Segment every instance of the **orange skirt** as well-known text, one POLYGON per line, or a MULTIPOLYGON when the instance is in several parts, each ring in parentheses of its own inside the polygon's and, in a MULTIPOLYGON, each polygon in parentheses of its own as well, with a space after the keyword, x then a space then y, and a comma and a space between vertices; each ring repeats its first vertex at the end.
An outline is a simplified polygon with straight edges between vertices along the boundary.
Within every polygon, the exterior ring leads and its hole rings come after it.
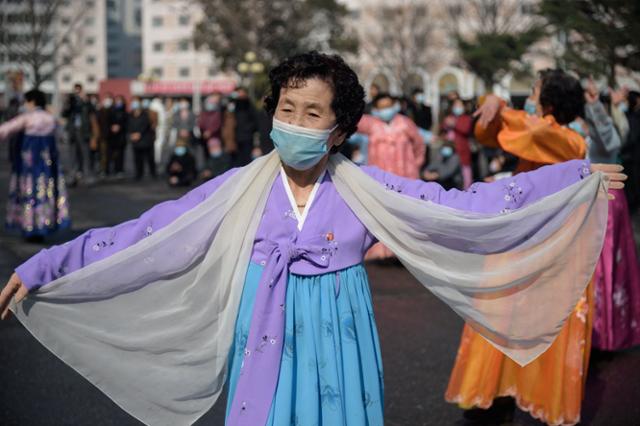
POLYGON ((495 348, 466 324, 464 328, 458 353, 445 396, 448 402, 457 404, 465 410, 474 407, 489 408, 496 397, 505 396, 513 396, 519 408, 541 421, 551 425, 572 425, 579 422, 591 346, 592 319, 593 313, 593 283, 592 281, 556 339, 547 351, 525 367, 521 367, 495 348))

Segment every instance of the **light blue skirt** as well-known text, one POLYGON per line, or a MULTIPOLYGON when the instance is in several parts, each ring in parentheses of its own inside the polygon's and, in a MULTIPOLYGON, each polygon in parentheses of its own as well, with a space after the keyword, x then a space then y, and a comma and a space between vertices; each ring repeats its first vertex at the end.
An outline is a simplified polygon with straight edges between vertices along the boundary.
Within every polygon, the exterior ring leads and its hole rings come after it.
MULTIPOLYGON (((381 355, 368 280, 364 266, 360 264, 337 272, 314 276, 289 275, 285 306, 286 312, 285 341, 278 382, 267 423, 268 426, 383 425, 383 380, 381 355)), ((228 414, 236 387, 249 330, 256 291, 263 270, 262 266, 250 263, 240 304, 230 359, 229 383, 228 414)))

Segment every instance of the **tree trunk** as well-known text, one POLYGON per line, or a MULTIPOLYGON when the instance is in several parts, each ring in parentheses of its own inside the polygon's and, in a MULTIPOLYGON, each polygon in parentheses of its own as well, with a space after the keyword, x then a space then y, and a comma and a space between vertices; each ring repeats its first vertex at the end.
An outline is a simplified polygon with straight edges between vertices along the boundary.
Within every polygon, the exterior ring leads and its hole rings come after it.
POLYGON ((617 62, 615 58, 611 58, 609 62, 609 86, 615 89, 616 87, 616 68, 617 62))
POLYGON ((40 85, 43 83, 40 71, 40 66, 36 63, 32 63, 33 83, 33 89, 39 90, 40 89, 40 85))

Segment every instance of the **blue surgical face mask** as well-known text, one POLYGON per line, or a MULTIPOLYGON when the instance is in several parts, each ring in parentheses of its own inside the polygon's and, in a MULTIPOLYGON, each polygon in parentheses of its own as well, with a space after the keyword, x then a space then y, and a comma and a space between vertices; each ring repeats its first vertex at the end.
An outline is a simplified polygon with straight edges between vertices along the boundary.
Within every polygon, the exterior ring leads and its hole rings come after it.
POLYGON ((453 153, 453 148, 449 146, 443 146, 440 151, 441 155, 446 158, 450 157, 453 153))
POLYGON ((626 102, 620 102, 618 106, 619 110, 623 113, 626 113, 628 110, 628 103, 626 102))
POLYGON ((463 114, 464 112, 464 107, 456 106, 452 108, 452 111, 455 116, 459 116, 463 114))
POLYGON ((322 130, 312 129, 293 125, 277 120, 274 116, 273 121, 273 126, 270 136, 281 159, 285 164, 297 170, 307 170, 316 165, 328 153, 327 143, 331 132, 337 128, 337 125, 330 129, 322 130))
POLYGON ((135 100, 136 101, 132 101, 130 105, 132 110, 136 110, 140 108, 140 106, 141 106, 139 101, 135 100))
POLYGON ((218 105, 217 103, 211 102, 206 102, 205 105, 205 110, 208 111, 217 111, 219 106, 218 105))
POLYGON ((583 138, 587 136, 584 131, 583 127, 582 126, 578 121, 575 120, 568 124, 568 126, 569 128, 575 131, 580 134, 583 138))
POLYGON ((181 156, 185 155, 187 152, 187 147, 183 146, 178 146, 176 147, 175 147, 174 151, 176 155, 181 156))
POLYGON ((142 102, 142 107, 146 109, 148 109, 150 105, 150 100, 146 99, 145 98, 142 102))
POLYGON ((528 98, 525 102, 524 106, 524 110, 527 114, 532 115, 536 115, 537 111, 536 103, 532 101, 528 98))
POLYGON ((424 94, 420 93, 416 95, 416 102, 420 105, 424 105, 426 100, 426 98, 424 94))
POLYGON ((400 110, 400 106, 396 104, 386 108, 374 110, 372 111, 372 115, 386 122, 390 122, 400 110))

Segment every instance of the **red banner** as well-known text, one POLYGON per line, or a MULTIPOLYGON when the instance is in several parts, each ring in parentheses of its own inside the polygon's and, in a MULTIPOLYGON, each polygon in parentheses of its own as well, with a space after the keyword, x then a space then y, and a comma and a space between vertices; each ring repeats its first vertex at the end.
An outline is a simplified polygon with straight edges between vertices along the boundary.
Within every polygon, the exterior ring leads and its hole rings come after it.
MULTIPOLYGON (((146 83, 145 82, 144 95, 152 95, 156 94, 161 95, 177 95, 182 94, 187 95, 192 95, 196 90, 196 83, 192 81, 154 81, 146 83)), ((206 94, 214 92, 219 92, 225 94, 232 92, 236 87, 236 82, 231 79, 218 79, 216 80, 208 80, 200 82, 199 92, 202 94, 206 94)))

